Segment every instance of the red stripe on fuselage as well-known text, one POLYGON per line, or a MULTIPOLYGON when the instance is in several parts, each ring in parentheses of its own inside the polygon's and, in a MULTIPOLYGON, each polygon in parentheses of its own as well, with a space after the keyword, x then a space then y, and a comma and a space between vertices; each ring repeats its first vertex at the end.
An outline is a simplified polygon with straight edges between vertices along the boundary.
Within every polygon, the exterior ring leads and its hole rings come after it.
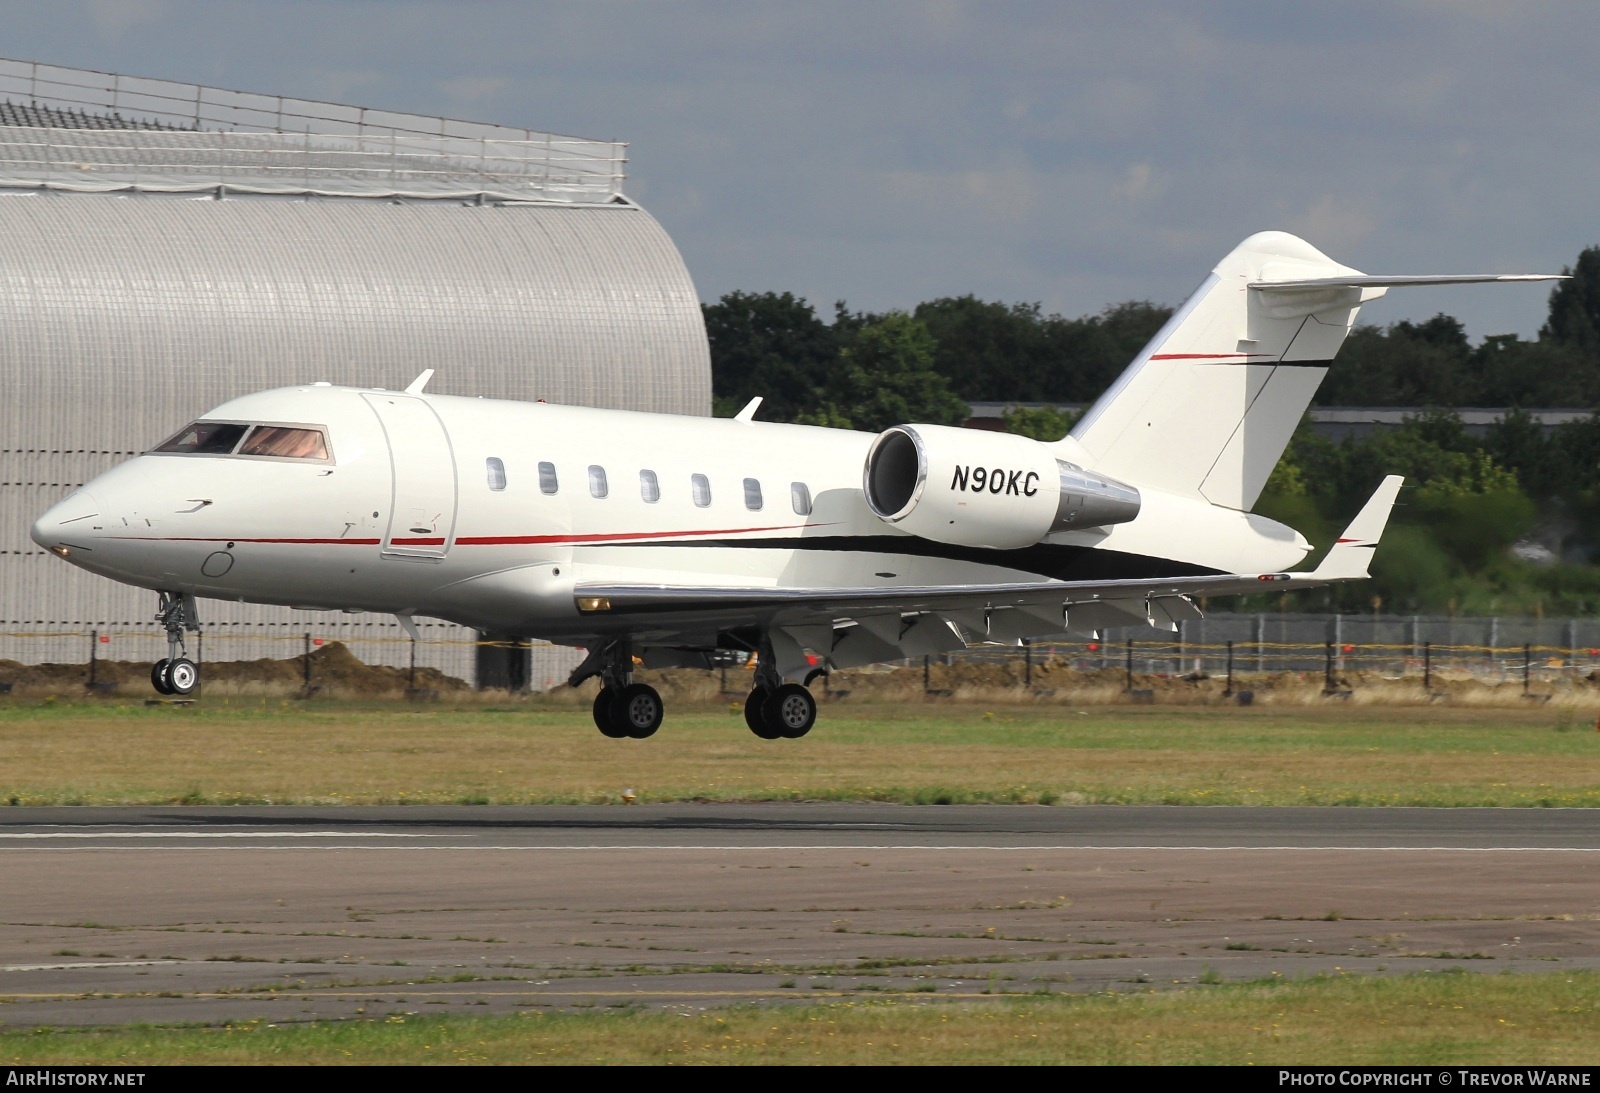
MULTIPOLYGON (((463 536, 454 540, 455 546, 580 544, 636 541, 701 536, 718 536, 785 531, 798 531, 810 527, 831 526, 806 524, 728 529, 703 529, 668 531, 496 536, 463 536)), ((117 538, 139 541, 218 543, 222 542, 279 545, 380 545, 382 540, 367 538, 262 538, 224 537, 157 537, 129 536, 117 538)), ((393 546, 444 546, 444 538, 396 538, 389 540, 393 546)))

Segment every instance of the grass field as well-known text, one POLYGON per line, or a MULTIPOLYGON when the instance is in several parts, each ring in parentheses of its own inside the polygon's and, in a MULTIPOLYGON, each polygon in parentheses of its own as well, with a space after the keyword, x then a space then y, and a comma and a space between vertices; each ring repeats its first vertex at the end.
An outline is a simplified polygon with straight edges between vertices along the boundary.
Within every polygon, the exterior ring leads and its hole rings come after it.
POLYGON ((0 1063, 33 1065, 292 1064, 879 1064, 1318 1064, 1593 1065, 1600 1031, 1600 976, 1592 973, 1474 975, 1446 973, 1383 978, 1351 976, 1298 981, 1209 986, 1178 993, 1032 997, 961 1006, 908 999, 679 1013, 624 1011, 469 1019, 408 1018, 279 1026, 257 1022, 220 1028, 0 1031, 0 1063))
POLYGON ((867 800, 928 803, 1010 802, 1301 805, 1600 806, 1600 736, 1588 715, 1565 707, 1492 708, 1467 705, 1399 708, 1347 704, 1242 708, 1215 706, 1107 706, 1060 704, 825 703, 816 730, 801 741, 761 741, 747 731, 735 702, 676 703, 658 736, 646 741, 604 739, 594 730, 586 706, 534 700, 421 704, 210 696, 194 708, 14 699, 0 706, 0 804, 614 803, 630 788, 645 802, 696 800, 867 800))

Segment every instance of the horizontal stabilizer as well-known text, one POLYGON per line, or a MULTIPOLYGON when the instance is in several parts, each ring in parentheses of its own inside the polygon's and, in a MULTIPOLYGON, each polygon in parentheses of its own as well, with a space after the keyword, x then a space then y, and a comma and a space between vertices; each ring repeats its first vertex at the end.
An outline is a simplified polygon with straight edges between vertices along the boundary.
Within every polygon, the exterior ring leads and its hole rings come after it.
POLYGON ((1336 581, 1362 579, 1369 576, 1368 567, 1389 518, 1403 479, 1402 475, 1389 475, 1384 480, 1314 571, 1307 575, 1309 579, 1317 581, 1336 581))
POLYGON ((1467 274, 1463 275, 1351 275, 1317 278, 1251 281, 1249 288, 1276 291, 1301 289, 1306 290, 1333 288, 1374 288, 1502 282, 1531 282, 1567 279, 1566 275, 1544 274, 1467 274))

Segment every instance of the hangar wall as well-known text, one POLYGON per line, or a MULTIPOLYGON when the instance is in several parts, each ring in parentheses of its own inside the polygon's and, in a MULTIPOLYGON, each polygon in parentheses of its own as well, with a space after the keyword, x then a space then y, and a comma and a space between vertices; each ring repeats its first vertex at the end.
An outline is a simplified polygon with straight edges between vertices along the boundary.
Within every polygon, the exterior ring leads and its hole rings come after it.
MULTIPOLYGON (((88 630, 114 636, 103 656, 152 660, 165 653, 153 623, 154 595, 87 575, 39 550, 26 534, 35 515, 83 481, 154 444, 212 406, 244 392, 308 381, 401 388, 425 368, 438 369, 429 391, 693 414, 710 412, 709 354, 697 294, 676 248, 656 220, 616 190, 541 200, 532 192, 507 195, 503 177, 464 197, 472 169, 456 159, 446 197, 402 196, 393 180, 344 170, 335 197, 322 176, 311 189, 275 178, 272 186, 198 185, 193 174, 165 178, 157 154, 103 186, 59 182, 59 156, 44 169, 30 169, 16 149, 45 135, 78 154, 105 132, 60 129, 61 113, 44 118, 57 127, 0 125, 0 362, 7 396, 0 403, 0 658, 26 662, 83 660, 88 630)), ((411 655, 394 620, 202 602, 209 660, 295 655, 303 634, 350 641, 363 659, 405 664, 411 655)), ((475 635, 452 625, 426 625, 417 661, 472 679, 475 635)), ((566 652, 537 658, 529 677, 536 687, 561 674, 566 652)), ((177 133, 212 145, 205 170, 216 171, 222 134, 177 133)), ((173 132, 113 132, 119 141, 171 141, 173 132)), ((409 136, 408 147, 420 156, 430 138, 409 136)))

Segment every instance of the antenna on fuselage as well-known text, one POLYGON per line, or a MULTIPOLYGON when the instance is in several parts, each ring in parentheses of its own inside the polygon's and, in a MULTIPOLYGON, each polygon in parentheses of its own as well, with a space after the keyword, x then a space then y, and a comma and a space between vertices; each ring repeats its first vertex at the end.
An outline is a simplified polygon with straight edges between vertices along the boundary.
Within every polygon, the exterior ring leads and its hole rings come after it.
POLYGON ((435 369, 426 369, 404 389, 405 393, 414 395, 421 394, 435 373, 435 369))

